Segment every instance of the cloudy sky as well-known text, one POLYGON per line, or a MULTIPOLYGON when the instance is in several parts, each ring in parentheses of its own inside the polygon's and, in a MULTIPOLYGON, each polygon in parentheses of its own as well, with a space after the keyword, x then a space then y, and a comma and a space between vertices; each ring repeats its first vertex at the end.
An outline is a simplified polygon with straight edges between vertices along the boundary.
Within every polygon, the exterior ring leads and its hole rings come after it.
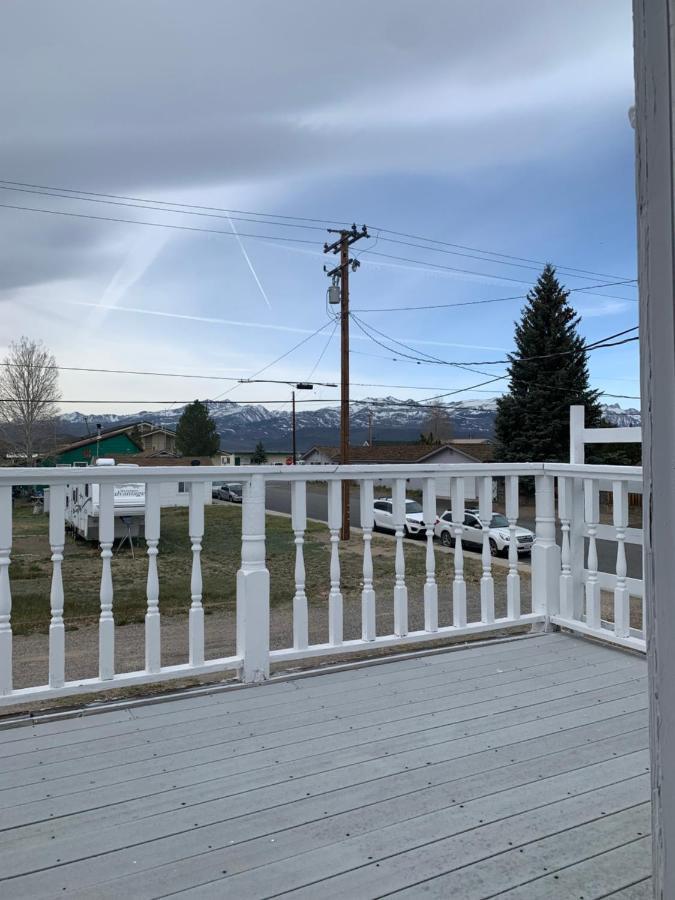
MULTIPOLYGON (((636 289, 630 284, 593 287, 634 278, 636 268, 632 133, 626 113, 633 100, 631 0, 377 0, 328 4, 307 0, 189 0, 4 0, 0 9, 0 231, 0 355, 21 333, 46 341, 62 366, 130 369, 234 377, 249 377, 307 337, 304 343, 260 377, 333 381, 339 376, 339 339, 326 312, 323 246, 329 223, 367 223, 372 238, 356 245, 362 266, 352 278, 352 305, 372 335, 392 348, 391 338, 444 361, 498 360, 512 345, 513 323, 542 260, 557 263, 591 341, 637 325, 636 289), (415 311, 390 308, 456 303, 505 297, 516 298, 492 304, 415 311), (106 194, 93 203, 63 190, 106 194), (211 208, 176 213, 179 203, 211 208)), ((287 387, 203 380, 62 372, 64 410, 127 410, 223 394, 237 400, 286 400, 287 387)), ((424 398, 485 380, 464 370, 398 358, 353 326, 352 395, 424 398)), ((592 354, 593 385, 613 395, 638 394, 637 344, 592 354)), ((488 398, 499 385, 459 393, 455 399, 488 398)), ((318 387, 316 398, 336 397, 336 390, 318 387)))

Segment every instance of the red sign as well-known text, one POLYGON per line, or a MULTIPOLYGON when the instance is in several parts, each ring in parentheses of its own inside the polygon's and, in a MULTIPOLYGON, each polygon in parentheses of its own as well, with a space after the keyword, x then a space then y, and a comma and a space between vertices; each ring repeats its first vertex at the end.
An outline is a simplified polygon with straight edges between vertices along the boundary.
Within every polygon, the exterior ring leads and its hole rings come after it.
POLYGON ((285 463, 287 465, 292 465, 293 463, 293 458, 294 457, 290 456, 286 458, 285 463))

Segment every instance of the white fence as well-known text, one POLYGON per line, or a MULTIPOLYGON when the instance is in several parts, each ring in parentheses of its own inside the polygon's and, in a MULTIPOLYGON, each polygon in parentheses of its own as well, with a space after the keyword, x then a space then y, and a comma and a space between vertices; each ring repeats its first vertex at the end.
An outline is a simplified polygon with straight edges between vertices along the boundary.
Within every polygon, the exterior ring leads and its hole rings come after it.
POLYGON ((639 650, 644 649, 644 617, 641 609, 642 583, 627 576, 625 544, 639 540, 627 522, 627 491, 642 479, 640 468, 580 466, 554 464, 310 467, 209 467, 143 468, 146 489, 145 538, 147 557, 144 669, 119 673, 115 668, 115 588, 112 564, 114 537, 113 489, 123 473, 115 469, 9 469, 0 471, 0 705, 220 672, 235 672, 245 683, 267 679, 272 664, 429 642, 440 639, 494 633, 511 627, 558 625, 639 650), (13 485, 47 484, 50 488, 49 541, 51 552, 51 589, 44 601, 50 612, 48 667, 44 685, 13 688, 12 578, 9 571, 12 557, 13 485), (70 588, 61 571, 66 549, 64 521, 66 486, 85 481, 100 484, 100 567, 97 677, 67 681, 64 600, 70 588), (207 482, 235 480, 243 483, 241 562, 236 578, 236 653, 206 660, 201 558, 207 482), (189 514, 185 539, 191 549, 191 583, 185 606, 188 623, 186 664, 166 666, 161 661, 160 583, 157 560, 162 550, 160 527, 160 486, 177 480, 189 484, 189 514), (294 564, 292 595, 292 644, 270 650, 270 576, 266 560, 266 483, 290 482, 294 564), (330 586, 322 613, 327 625, 327 641, 310 642, 310 611, 315 611, 320 599, 307 596, 304 554, 307 526, 307 486, 320 481, 327 492, 330 586), (344 640, 341 571, 341 482, 347 478, 359 487, 361 530, 360 637, 344 640), (422 478, 425 529, 424 582, 420 597, 410 597, 405 568, 407 554, 421 551, 404 540, 406 478, 422 478), (375 584, 372 547, 374 484, 381 479, 391 484, 395 527, 393 563, 387 588, 375 584), (466 551, 461 538, 465 512, 465 480, 476 480, 483 531, 477 604, 467 604, 466 551), (494 562, 489 535, 495 479, 504 482, 505 511, 511 537, 506 566, 504 615, 496 615, 494 562), (530 560, 518 558, 515 540, 523 478, 535 483, 535 537, 530 560), (437 486, 451 496, 454 551, 439 553, 434 540, 437 486), (600 522, 599 489, 610 482, 613 499, 612 525, 600 522), (614 541, 612 571, 600 572, 598 541, 614 541), (394 609, 391 633, 378 633, 377 614, 384 606, 394 609), (449 596, 440 602, 437 566, 452 574, 449 596), (423 628, 409 629, 410 603, 423 604, 423 628), (531 581, 531 610, 521 610, 521 583, 524 572, 531 581), (439 625, 439 602, 444 619, 451 615, 449 624, 439 625))

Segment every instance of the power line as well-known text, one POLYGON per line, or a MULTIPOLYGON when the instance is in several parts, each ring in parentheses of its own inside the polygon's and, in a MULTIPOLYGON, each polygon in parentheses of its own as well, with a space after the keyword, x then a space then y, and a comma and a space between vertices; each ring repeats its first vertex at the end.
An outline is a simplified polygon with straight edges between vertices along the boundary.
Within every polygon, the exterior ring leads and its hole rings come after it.
MULTIPOLYGON (((263 213, 171 201, 157 200, 147 198, 88 191, 84 190, 50 186, 0 179, 0 184, 50 191, 59 191, 65 194, 80 194, 92 197, 108 198, 143 203, 151 203, 197 210, 204 210, 230 214, 257 216, 268 218, 281 219, 316 223, 321 226, 329 225, 347 225, 347 221, 303 217, 269 213, 263 213)), ((75 197, 72 199, 85 199, 75 197)))
POLYGON ((335 319, 332 331, 330 333, 326 342, 308 376, 306 381, 312 381, 312 377, 325 355, 338 327, 339 320, 335 319))
POLYGON ((274 226, 324 231, 323 226, 308 224, 302 224, 295 222, 279 222, 266 218, 255 218, 233 215, 226 213, 216 213, 187 209, 177 209, 155 205, 151 202, 145 203, 128 202, 120 200, 104 199, 96 197, 86 197, 68 196, 63 193, 55 193, 49 191, 12 187, 0 183, 0 190, 13 191, 74 201, 98 203, 135 209, 142 209, 155 211, 163 213, 173 213, 253 223, 265 224, 274 226))
MULTIPOLYGON (((384 307, 356 308, 352 312, 386 312, 413 311, 431 309, 442 309, 456 307, 491 304, 515 300, 528 300, 528 293, 503 297, 438 304, 427 304, 412 306, 384 307)), ((631 283, 628 281, 614 281, 601 283, 584 287, 565 288, 565 293, 580 292, 589 292, 593 289, 620 285, 631 283)), ((594 295, 614 299, 630 302, 640 302, 637 299, 597 293, 594 295)))
POLYGON ((352 314, 352 318, 362 332, 377 344, 387 349, 384 344, 374 338, 366 328, 375 332, 386 339, 405 348, 413 353, 417 353, 426 359, 405 354, 399 354, 413 361, 426 362, 449 365, 471 372, 475 374, 487 375, 488 373, 482 372, 471 367, 471 363, 465 364, 457 362, 447 362, 424 352, 416 350, 408 345, 388 336, 371 326, 367 326, 357 317, 352 314))
MULTIPOLYGON (((499 257, 504 259, 517 260, 521 262, 533 263, 541 267, 547 262, 534 259, 474 247, 432 238, 382 228, 378 230, 385 234, 392 234, 397 236, 430 243, 440 244, 444 246, 499 257)), ((602 277, 619 278, 623 276, 609 275, 579 268, 561 265, 557 265, 556 268, 562 271, 563 269, 571 272, 575 272, 596 277, 602 277)), ((391 241, 391 239, 383 238, 383 240, 391 241)))
MULTIPOLYGON (((149 226, 185 231, 224 235, 231 237, 236 237, 235 232, 213 229, 209 229, 193 226, 135 220, 118 217, 103 216, 59 210, 55 210, 0 203, 0 207, 16 210, 33 212, 92 220, 149 226)), ((316 241, 307 239, 252 233, 237 232, 240 237, 254 238, 291 243, 297 243, 319 245, 316 241)))
MULTIPOLYGON (((466 253, 447 249, 443 247, 432 247, 410 241, 398 240, 393 238, 381 237, 382 241, 399 245, 412 247, 418 249, 486 262, 497 265, 515 267, 539 272, 544 264, 536 265, 531 265, 524 262, 517 262, 506 259, 491 259, 484 255, 480 255, 483 251, 476 253, 466 253)), ((607 277, 620 278, 620 276, 603 276, 595 273, 583 274, 561 266, 555 266, 556 271, 568 277, 594 280, 598 277, 607 277)), ((636 279, 624 279, 624 282, 636 282, 636 279)))
MULTIPOLYGON (((419 363, 438 364, 456 367, 462 367, 480 365, 509 365, 514 361, 509 357, 503 359, 471 361, 465 364, 460 364, 454 361, 443 360, 437 357, 432 357, 422 351, 418 351, 413 348, 403 344, 412 352, 421 354, 416 357, 410 356, 409 358, 419 363)), ((639 340, 638 336, 633 337, 611 343, 607 343, 637 330, 639 326, 634 326, 628 329, 611 335, 584 346, 583 351, 590 351, 606 347, 617 346, 639 340)), ((353 319, 357 325, 372 341, 385 349, 392 350, 376 338, 370 332, 374 331, 385 339, 397 343, 401 343, 371 326, 365 326, 358 317, 352 314, 353 319)), ((551 358, 578 352, 577 350, 569 350, 556 353, 522 358, 522 361, 537 360, 551 358)))
MULTIPOLYGON (((531 284, 531 281, 514 278, 509 276, 464 269, 445 265, 425 260, 416 259, 384 253, 380 251, 366 249, 362 253, 418 265, 451 272, 476 276, 493 278, 499 280, 522 284, 531 284)), ((612 299, 629 300, 638 300, 634 298, 619 297, 605 294, 597 294, 589 287, 577 287, 575 290, 612 299)), ((634 283, 636 279, 629 279, 619 282, 625 284, 634 283)), ((371 311, 386 311, 384 310, 367 310, 371 311)))
MULTIPOLYGON (((257 371, 249 377, 256 378, 298 349, 314 337, 322 332, 331 325, 330 321, 321 326, 309 335, 304 338, 274 360, 257 371)), ((235 386, 212 399, 217 400, 234 390, 235 386)))
MULTIPOLYGON (((109 200, 117 200, 140 204, 152 204, 156 207, 180 207, 180 209, 169 209, 165 211, 180 212, 186 210, 202 211, 230 215, 254 216, 253 221, 271 220, 267 224, 284 224, 273 220, 285 220, 289 222, 301 222, 314 224, 298 226, 321 228, 326 225, 349 225, 345 220, 326 219, 233 209, 174 201, 158 200, 150 198, 74 189, 0 179, 0 188, 20 191, 28 193, 37 193, 77 200, 89 200, 97 198, 102 202, 109 200), (54 195, 46 192, 60 192, 54 195)), ((501 260, 514 260, 520 263, 530 263, 540 267, 545 265, 544 261, 514 255, 384 228, 377 228, 378 233, 394 235, 398 238, 404 238, 455 249, 445 251, 391 238, 382 237, 382 241, 419 247, 434 252, 445 252, 461 256, 468 255, 464 253, 454 254, 454 250, 460 250, 483 255, 472 258, 493 262, 501 260), (484 257, 498 257, 492 261, 484 257)), ((558 270, 587 276, 617 279, 621 276, 609 275, 575 267, 561 265, 555 266, 558 270)))

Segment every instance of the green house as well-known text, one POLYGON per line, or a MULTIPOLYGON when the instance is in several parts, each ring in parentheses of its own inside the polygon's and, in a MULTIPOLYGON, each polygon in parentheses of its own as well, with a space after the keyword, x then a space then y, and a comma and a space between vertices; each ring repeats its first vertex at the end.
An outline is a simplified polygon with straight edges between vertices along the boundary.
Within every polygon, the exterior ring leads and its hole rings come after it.
POLYGON ((88 464, 94 461, 98 457, 126 455, 132 456, 140 453, 142 449, 129 434, 129 430, 121 429, 104 433, 99 437, 93 436, 74 442, 59 449, 53 457, 53 463, 57 465, 88 464))

